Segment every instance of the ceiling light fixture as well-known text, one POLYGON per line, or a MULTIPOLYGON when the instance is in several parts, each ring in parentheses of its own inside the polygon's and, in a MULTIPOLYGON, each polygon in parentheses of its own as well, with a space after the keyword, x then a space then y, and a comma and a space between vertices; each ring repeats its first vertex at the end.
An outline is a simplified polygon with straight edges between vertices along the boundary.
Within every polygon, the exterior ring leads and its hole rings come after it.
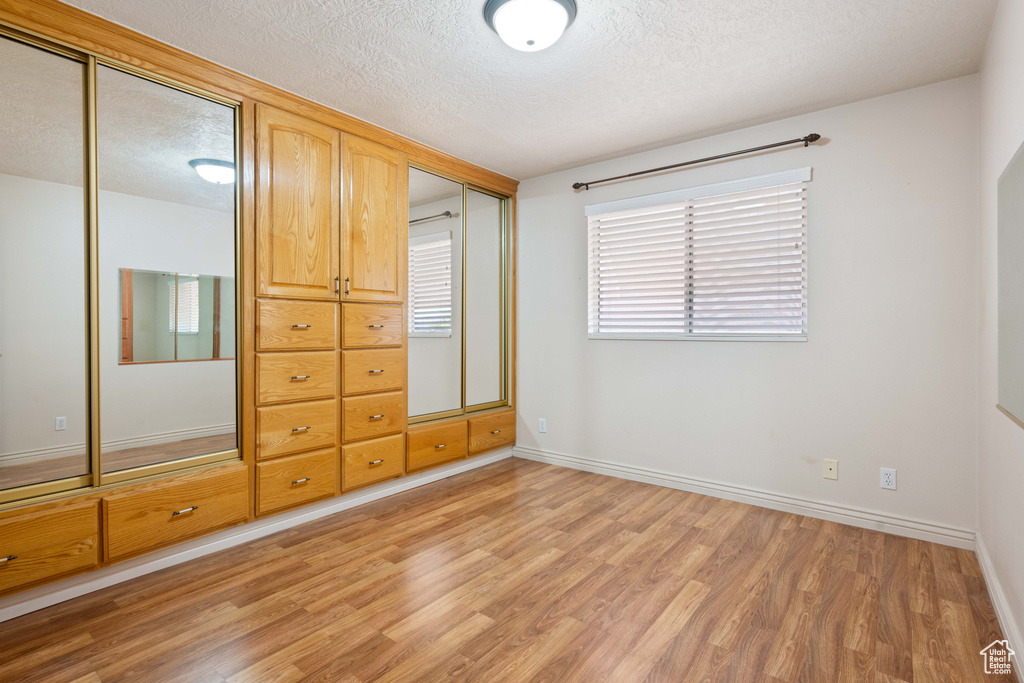
POLYGON ((194 159, 189 161, 189 165, 195 170, 202 179, 215 184, 227 184, 234 183, 235 179, 235 167, 233 163, 225 161, 213 159, 194 159))
POLYGON ((576 17, 576 0, 487 0, 484 9, 484 17, 488 24, 501 38, 508 45, 518 50, 529 52, 542 50, 554 44, 576 17))

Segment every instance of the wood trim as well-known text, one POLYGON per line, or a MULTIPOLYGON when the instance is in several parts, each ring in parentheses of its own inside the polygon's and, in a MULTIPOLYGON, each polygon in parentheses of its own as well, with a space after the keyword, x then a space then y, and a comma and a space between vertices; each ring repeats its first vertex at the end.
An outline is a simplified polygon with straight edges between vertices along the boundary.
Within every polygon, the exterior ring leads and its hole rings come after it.
POLYGON ((249 500, 248 521, 256 520, 256 487, 257 483, 256 460, 257 419, 256 404, 256 282, 257 278, 255 182, 256 118, 256 103, 248 98, 242 100, 238 111, 239 183, 240 190, 238 199, 240 262, 239 288, 241 296, 236 305, 239 317, 239 328, 236 332, 236 348, 240 341, 242 357, 239 382, 239 444, 243 461, 248 470, 249 484, 249 500))
POLYGON ((121 268, 120 271, 121 317, 122 331, 121 354, 120 364, 133 363, 133 269, 121 268))
POLYGON ((221 297, 220 291, 221 279, 218 275, 213 278, 213 332, 212 359, 220 359, 220 338, 221 334, 220 325, 221 297))
POLYGON ((71 47, 111 59, 236 100, 249 99, 257 100, 407 153, 415 161, 436 166, 492 189, 510 194, 516 191, 518 181, 460 159, 349 115, 345 114, 165 44, 147 36, 55 0, 0 0, 0 21, 71 47))

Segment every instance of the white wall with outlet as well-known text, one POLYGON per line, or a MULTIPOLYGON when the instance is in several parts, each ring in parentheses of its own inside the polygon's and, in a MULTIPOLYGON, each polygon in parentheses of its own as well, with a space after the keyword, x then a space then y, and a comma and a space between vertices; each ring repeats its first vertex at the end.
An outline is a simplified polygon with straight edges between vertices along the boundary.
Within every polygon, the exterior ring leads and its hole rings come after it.
POLYGON ((978 80, 965 77, 858 103, 526 180, 519 187, 519 446, 638 467, 966 530, 975 529, 977 352, 976 309, 978 80), (586 204, 802 167, 814 167, 809 192, 809 334, 806 342, 618 341, 587 339, 586 204), (806 135, 815 131, 829 140, 825 145, 791 149, 574 192, 571 184, 806 135), (880 488, 880 467, 898 468, 901 482, 897 492, 880 488), (823 459, 839 460, 839 480, 823 480, 823 459), (546 434, 537 429, 541 417, 549 420, 546 434))

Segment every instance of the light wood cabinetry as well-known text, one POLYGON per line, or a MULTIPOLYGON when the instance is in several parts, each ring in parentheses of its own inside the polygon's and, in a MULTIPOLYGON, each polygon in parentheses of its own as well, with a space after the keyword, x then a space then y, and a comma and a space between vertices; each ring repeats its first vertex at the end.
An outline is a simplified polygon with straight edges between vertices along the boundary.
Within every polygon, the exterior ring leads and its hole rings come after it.
POLYGON ((402 432, 406 425, 405 395, 402 391, 355 397, 342 398, 343 410, 343 441, 348 442, 402 432))
POLYGON ((262 296, 308 299, 336 299, 339 286, 338 241, 340 218, 339 194, 341 185, 340 164, 341 137, 338 131, 328 126, 261 104, 256 107, 257 167, 256 202, 257 295, 262 296))
POLYGON ((451 423, 443 423, 408 430, 407 438, 407 471, 411 472, 465 458, 468 452, 467 425, 465 419, 451 423))
POLYGON ((396 390, 404 387, 405 377, 405 349, 374 349, 372 350, 346 350, 342 352, 342 391, 344 395, 349 395, 396 390))
POLYGON ((107 560, 117 560, 244 522, 248 519, 248 479, 246 469, 242 464, 201 473, 152 482, 126 492, 105 495, 102 500, 103 509, 105 556, 107 560))
POLYGON ((402 152, 362 138, 346 135, 344 139, 343 170, 344 179, 342 233, 342 299, 348 301, 380 301, 401 302, 404 297, 403 287, 407 245, 408 217, 407 187, 408 181, 407 156, 402 152))
POLYGON ((336 451, 332 449, 294 456, 257 464, 257 514, 262 515, 319 500, 334 495, 337 487, 338 468, 336 451))
POLYGON ((303 451, 331 447, 335 444, 338 431, 338 420, 337 399, 275 406, 258 407, 257 412, 257 458, 261 460, 303 451))
POLYGON ((29 586, 95 567, 99 562, 99 516, 96 500, 60 508, 18 516, 0 521, 0 594, 29 586))
POLYGON ((514 445, 516 440, 516 415, 514 411, 504 411, 470 418, 468 422, 469 432, 469 455, 475 455, 502 447, 514 445))
POLYGON ((336 394, 337 380, 336 353, 332 351, 317 351, 315 352, 304 352, 265 354, 257 354, 256 361, 257 387, 258 402, 262 404, 330 398, 336 394))
POLYGON ((342 348, 402 346, 403 342, 403 310, 401 306, 342 303, 342 348))
POLYGON ((278 300, 257 300, 257 316, 256 345, 257 351, 334 349, 336 345, 336 319, 338 306, 334 303, 278 300))
POLYGON ((359 487, 380 482, 402 475, 404 471, 405 452, 403 435, 396 435, 372 440, 342 447, 343 471, 343 490, 347 491, 359 487))

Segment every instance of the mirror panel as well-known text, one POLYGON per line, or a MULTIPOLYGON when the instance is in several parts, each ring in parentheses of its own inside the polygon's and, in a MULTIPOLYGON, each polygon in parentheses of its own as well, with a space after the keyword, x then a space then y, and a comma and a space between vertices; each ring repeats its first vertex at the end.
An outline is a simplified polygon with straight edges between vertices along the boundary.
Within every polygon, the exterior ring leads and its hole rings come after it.
POLYGON ((503 285, 505 276, 504 222, 505 200, 473 189, 468 189, 466 205, 466 403, 468 408, 488 406, 505 399, 505 289, 503 285))
POLYGON ((408 408, 410 417, 462 410, 462 342, 463 184, 411 167, 409 175, 408 378, 408 408))
POLYGON ((104 474, 236 449, 235 279, 235 109, 110 67, 97 67, 98 210, 101 463, 104 474), (219 162, 211 168, 194 168, 199 160, 219 162))
POLYGON ((90 469, 88 450, 88 328, 86 312, 86 229, 84 179, 84 64, 0 36, 0 176, 0 490, 89 475, 90 469))

